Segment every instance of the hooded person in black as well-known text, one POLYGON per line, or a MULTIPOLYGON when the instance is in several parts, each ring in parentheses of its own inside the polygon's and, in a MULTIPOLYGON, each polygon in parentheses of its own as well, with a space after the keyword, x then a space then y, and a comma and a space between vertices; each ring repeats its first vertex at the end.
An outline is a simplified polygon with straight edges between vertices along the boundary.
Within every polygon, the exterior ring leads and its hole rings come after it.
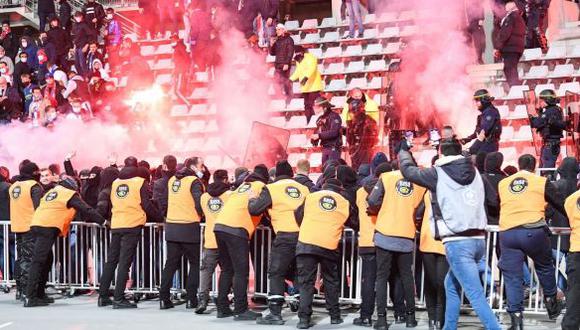
POLYGON ((318 178, 315 186, 314 187, 313 191, 317 191, 321 190, 323 185, 326 180, 332 178, 336 178, 336 171, 337 167, 339 164, 338 160, 330 160, 324 164, 322 170, 323 174, 318 178))
POLYGON ((97 209, 100 214, 106 219, 110 221, 111 217, 111 207, 110 199, 111 189, 113 181, 119 177, 119 169, 113 166, 111 166, 104 169, 103 170, 100 175, 99 190, 97 205, 97 209))
POLYGON ((161 178, 154 181, 153 186, 153 201, 156 202, 159 209, 162 214, 167 214, 167 194, 168 188, 167 184, 170 178, 175 175, 177 167, 177 161, 174 155, 167 155, 163 158, 162 173, 161 178))
POLYGON ((508 176, 501 169, 503 161, 503 154, 499 152, 492 152, 486 155, 484 165, 484 171, 482 174, 482 178, 485 183, 486 195, 486 212, 489 225, 499 225, 499 208, 493 206, 494 204, 490 198, 496 199, 498 195, 498 186, 500 181, 508 176))
POLYGON ((245 180, 250 173, 246 167, 239 167, 235 169, 234 176, 234 181, 231 187, 232 190, 236 190, 245 180))
POLYGON ((85 182, 81 188, 81 195, 84 201, 92 207, 95 208, 97 207, 99 190, 100 179, 100 175, 102 168, 98 166, 93 166, 89 172, 85 182))

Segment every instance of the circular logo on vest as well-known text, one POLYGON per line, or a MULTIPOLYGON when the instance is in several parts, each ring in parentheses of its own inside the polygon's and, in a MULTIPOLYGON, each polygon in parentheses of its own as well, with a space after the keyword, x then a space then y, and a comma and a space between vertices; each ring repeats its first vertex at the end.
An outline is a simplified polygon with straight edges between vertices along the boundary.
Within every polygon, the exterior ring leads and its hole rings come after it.
POLYGON ((333 196, 325 196, 321 198, 319 202, 319 205, 321 209, 328 212, 333 211, 337 208, 337 203, 333 196))
POLYGON ((13 189, 12 194, 13 199, 18 199, 20 197, 21 193, 21 187, 19 186, 17 186, 13 189))
POLYGON ((285 192, 289 197, 294 199, 298 199, 302 196, 300 191, 299 189, 295 187, 289 186, 290 187, 286 187, 285 192))
POLYGON ((527 179, 519 177, 520 178, 516 178, 510 183, 509 188, 510 191, 515 194, 519 194, 524 192, 527 189, 528 183, 527 179))
POLYGON ((51 191, 53 192, 48 193, 45 198, 45 201, 49 202, 52 201, 58 197, 58 193, 55 191, 51 191))
POLYGON ((209 199, 207 205, 209 210, 213 213, 217 213, 222 209, 223 205, 223 201, 218 197, 213 197, 209 199))
POLYGON ((238 188, 237 192, 241 194, 241 193, 245 193, 246 192, 250 189, 251 185, 250 183, 244 183, 238 188))
POLYGON ((118 186, 116 190, 116 196, 119 198, 123 198, 127 197, 128 193, 129 193, 129 189, 128 185, 124 184, 122 184, 118 186))
POLYGON ((176 179, 173 183, 172 186, 172 190, 175 194, 176 193, 180 190, 181 185, 181 181, 176 179))
POLYGON ((411 195, 413 191, 413 185, 411 182, 404 179, 399 179, 401 180, 398 180, 395 187, 398 194, 404 197, 407 197, 411 195))

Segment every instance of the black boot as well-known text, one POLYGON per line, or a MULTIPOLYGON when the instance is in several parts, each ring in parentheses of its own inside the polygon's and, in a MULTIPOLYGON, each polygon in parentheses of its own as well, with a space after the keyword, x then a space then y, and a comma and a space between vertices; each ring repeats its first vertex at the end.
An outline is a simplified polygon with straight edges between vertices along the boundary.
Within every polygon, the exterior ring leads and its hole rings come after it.
POLYGON ((299 329, 307 329, 313 326, 313 324, 311 321, 310 317, 301 318, 303 317, 301 317, 298 322, 297 327, 299 329))
POLYGON ((160 309, 163 310, 174 308, 174 306, 173 302, 169 299, 160 299, 160 309))
POLYGON ((217 314, 216 318, 225 318, 234 316, 234 314, 232 310, 228 307, 221 307, 223 308, 218 307, 217 314))
POLYGON ((121 299, 123 300, 114 300, 113 303, 113 309, 130 309, 137 308, 137 304, 131 302, 125 299, 121 299))
POLYGON ((23 295, 22 290, 21 290, 17 288, 15 298, 17 300, 21 300, 23 299, 23 295))
POLYGON ((256 321, 257 324, 264 325, 282 325, 286 322, 282 318, 282 301, 271 301, 269 304, 270 313, 264 317, 259 317, 256 321))
POLYGON ((198 305, 198 303, 197 301, 188 299, 186 303, 186 309, 196 309, 198 305))
POLYGON ((54 303, 55 302, 54 298, 49 297, 45 294, 43 295, 38 297, 39 300, 45 303, 50 304, 54 303))
POLYGON ((37 298, 25 298, 24 301, 24 307, 33 307, 48 306, 48 303, 42 301, 37 298))
POLYGON ((406 317, 403 315, 395 315, 395 324, 401 324, 406 322, 406 317))
POLYGON ((372 325, 372 318, 370 317, 365 317, 361 316, 359 317, 354 319, 353 321, 353 325, 367 327, 371 327, 372 325))
POLYGON ((374 329, 379 330, 388 330, 389 326, 387 322, 386 315, 379 315, 376 322, 375 321, 374 329))
POLYGON ((511 320, 511 326, 507 329, 510 330, 523 330, 523 317, 522 312, 516 312, 514 313, 509 313, 511 320))
POLYGON ((338 324, 342 324, 344 321, 341 316, 340 313, 339 315, 331 316, 331 324, 336 325, 338 324))
POLYGON ((544 303, 545 303, 548 315, 551 320, 555 320, 560 314, 562 310, 562 304, 560 300, 558 300, 556 295, 555 295, 551 297, 545 297, 544 299, 544 303))
POLYGON ((406 314, 406 328, 413 328, 417 326, 418 322, 416 320, 414 311, 406 314))
POLYGON ((196 310, 195 311, 196 314, 203 314, 207 309, 208 304, 208 300, 205 299, 201 299, 199 304, 198 305, 196 310))
POLYGON ((98 301, 98 307, 102 307, 109 306, 113 304, 113 302, 109 297, 105 296, 99 296, 98 301))
POLYGON ((257 318, 262 317, 262 314, 249 310, 247 310, 242 313, 235 315, 234 320, 235 321, 255 321, 257 318))

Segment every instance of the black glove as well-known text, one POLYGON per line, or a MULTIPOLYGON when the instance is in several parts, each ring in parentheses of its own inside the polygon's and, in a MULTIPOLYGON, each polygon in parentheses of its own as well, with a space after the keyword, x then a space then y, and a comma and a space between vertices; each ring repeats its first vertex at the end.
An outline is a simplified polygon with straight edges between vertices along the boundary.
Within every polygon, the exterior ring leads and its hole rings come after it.
POLYGON ((463 145, 464 145, 469 142, 469 140, 465 138, 461 138, 463 139, 459 139, 459 142, 463 145))
POLYGON ((303 85, 305 85, 307 83, 308 79, 309 78, 305 77, 304 78, 300 80, 300 84, 303 85))

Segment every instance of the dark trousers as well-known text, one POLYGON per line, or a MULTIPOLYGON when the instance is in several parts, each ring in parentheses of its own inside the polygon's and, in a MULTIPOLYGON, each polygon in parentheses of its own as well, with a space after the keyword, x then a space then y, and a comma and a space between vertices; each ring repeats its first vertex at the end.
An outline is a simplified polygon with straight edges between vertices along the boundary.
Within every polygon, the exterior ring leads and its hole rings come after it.
POLYGON ((404 290, 403 287, 400 274, 399 274, 397 265, 392 264, 391 270, 388 282, 389 286, 389 296, 393 304, 393 308, 395 317, 400 316, 404 316, 406 311, 404 290))
POLYGON ((30 268, 33 256, 33 253, 35 245, 35 235, 31 232, 33 231, 29 231, 25 233, 17 233, 16 238, 17 256, 15 268, 15 275, 16 285, 18 289, 24 291, 28 281, 30 268))
POLYGON ((319 92, 311 92, 309 93, 303 93, 304 101, 305 115, 307 120, 307 124, 310 122, 311 118, 314 114, 313 106, 316 99, 319 95, 319 92))
POLYGON ((290 75, 290 64, 288 64, 288 70, 284 71, 283 68, 284 64, 275 64, 275 76, 278 81, 278 83, 282 89, 283 92, 286 97, 286 101, 288 102, 292 99, 293 95, 293 88, 292 83, 289 79, 290 75))
POLYGON ((506 78, 507 82, 510 87, 516 85, 520 84, 517 67, 519 60, 523 54, 520 53, 502 52, 502 56, 504 64, 504 74, 506 78))
POLYGON ((26 296, 31 299, 45 296, 45 291, 46 285, 53 260, 52 248, 60 232, 58 228, 31 227, 31 230, 35 237, 35 241, 30 272, 26 288, 26 296))
POLYGON ((295 259, 296 247, 298 240, 298 233, 280 233, 273 242, 271 250, 268 270, 270 287, 268 298, 271 301, 284 301, 285 284, 285 280, 288 274, 290 274, 295 266, 295 259))
POLYGON ((544 143, 541 149, 540 168, 556 168, 556 162, 559 156, 561 149, 559 140, 554 142, 544 143))
POLYGON ((438 321, 444 323, 446 293, 445 295, 445 278, 449 269, 445 254, 444 255, 433 253, 424 253, 422 254, 425 277, 425 294, 428 316, 430 320, 438 321))
POLYGON ((84 77, 86 77, 88 70, 86 62, 86 57, 81 46, 81 48, 76 48, 75 53, 75 67, 76 69, 78 74, 84 77))
POLYGON ((250 242, 250 255, 254 272, 254 280, 255 292, 267 294, 268 278, 268 257, 270 253, 270 242, 271 236, 268 235, 269 232, 264 230, 256 230, 250 242))
POLYGON ((200 271, 200 299, 207 302, 209 301, 209 294, 212 289, 212 278, 216 267, 218 263, 219 256, 218 249, 206 249, 204 248, 200 271))
POLYGON ((215 232, 219 254, 218 263, 221 269, 218 287, 218 292, 217 305, 218 309, 227 309, 229 305, 228 295, 232 286, 234 294, 234 314, 241 314, 248 310, 247 294, 249 275, 249 240, 223 232, 215 232))
POLYGON ((327 148, 323 147, 322 152, 322 160, 321 164, 323 164, 324 165, 327 161, 332 160, 336 160, 340 159, 340 155, 341 153, 339 149, 337 148, 327 148))
POLYGON ((566 313, 562 321, 562 330, 575 330, 580 329, 580 253, 576 252, 573 252, 568 255, 567 262, 567 276, 568 290, 566 298, 566 313))
POLYGON ((414 276, 412 271, 413 257, 412 252, 406 253, 388 251, 377 247, 376 251, 377 263, 376 294, 377 313, 381 316, 386 316, 387 298, 387 284, 391 271, 392 265, 397 265, 400 274, 403 287, 407 313, 413 313, 415 310, 415 297, 414 276))
POLYGON ((300 303, 298 313, 299 318, 310 318, 312 314, 312 304, 315 291, 315 282, 319 264, 321 268, 321 273, 323 280, 326 303, 326 307, 329 312, 331 317, 340 317, 339 298, 339 289, 340 283, 338 267, 338 260, 335 260, 311 254, 302 254, 297 256, 297 263, 298 279, 300 287, 300 303))
POLYGON ((375 287, 377 267, 376 260, 376 254, 361 254, 362 264, 361 292, 362 296, 362 300, 360 313, 361 317, 368 318, 372 316, 374 312, 375 302, 375 287))
POLYGON ((174 275, 181 263, 182 258, 184 255, 189 263, 189 271, 187 277, 186 286, 187 300, 193 302, 195 306, 197 302, 197 291, 199 284, 199 275, 200 243, 188 243, 167 241, 167 259, 162 273, 160 290, 159 291, 159 296, 161 300, 170 299, 170 289, 172 285, 174 275))
POLYGON ((39 31, 41 32, 45 31, 46 24, 48 20, 53 19, 51 18, 55 16, 55 13, 53 12, 46 12, 42 11, 44 12, 38 12, 39 20, 39 31))
POLYGON ((108 296, 109 289, 115 273, 116 268, 117 270, 117 274, 115 283, 114 298, 117 301, 123 300, 125 288, 129 275, 129 270, 136 253, 137 246, 141 237, 141 231, 137 232, 126 233, 113 233, 112 236, 106 264, 100 280, 100 295, 104 297, 108 296))
POLYGON ((503 274, 505 281, 505 287, 507 299, 507 312, 519 312, 523 311, 524 290, 523 287, 523 265, 526 260, 526 257, 530 257, 533 261, 538 278, 542 286, 545 297, 551 297, 556 295, 557 291, 555 277, 555 270, 554 263, 551 252, 551 245, 547 227, 540 228, 516 228, 500 232, 499 239, 501 254, 499 262, 499 267, 503 274))

